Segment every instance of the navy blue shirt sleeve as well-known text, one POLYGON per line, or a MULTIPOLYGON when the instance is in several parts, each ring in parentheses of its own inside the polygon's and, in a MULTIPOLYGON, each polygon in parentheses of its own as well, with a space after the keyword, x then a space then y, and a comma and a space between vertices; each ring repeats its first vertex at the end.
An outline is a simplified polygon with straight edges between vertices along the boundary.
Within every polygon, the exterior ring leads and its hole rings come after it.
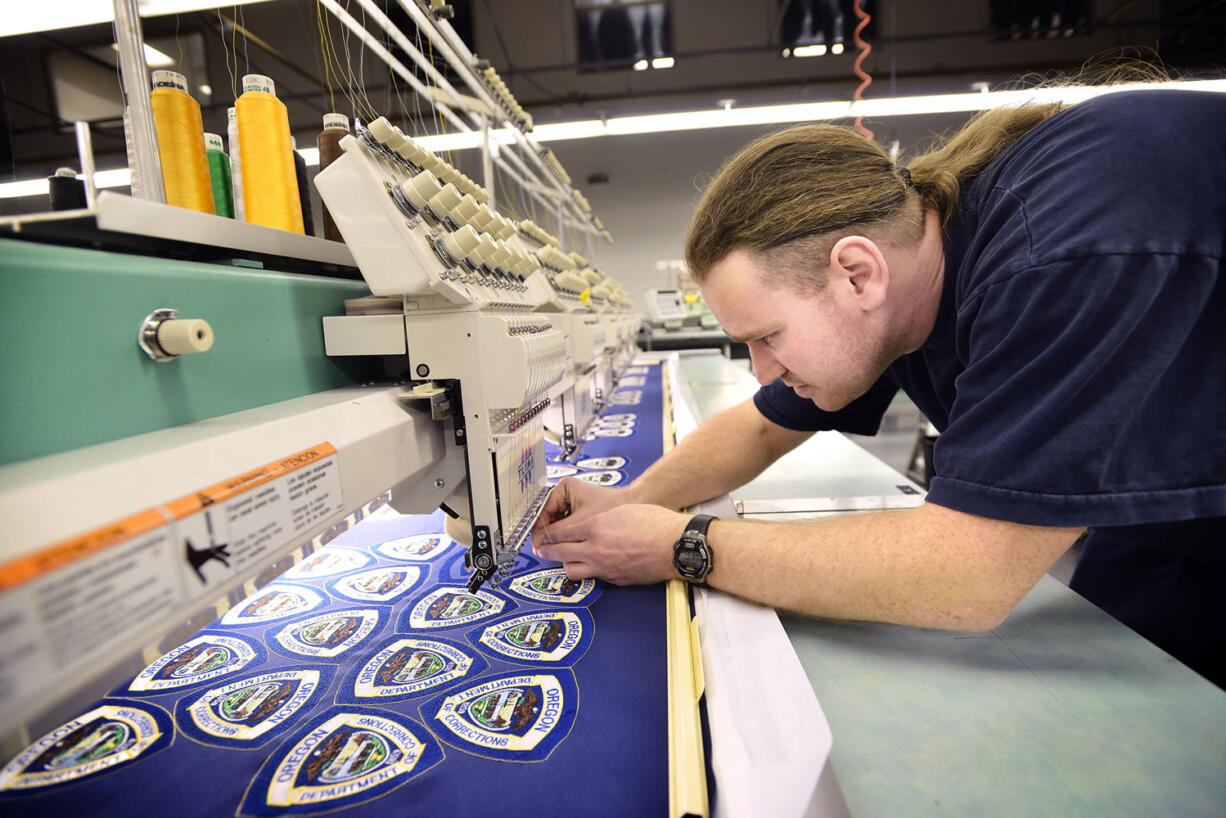
POLYGON ((1219 280, 1216 258, 1123 255, 1066 260, 1022 271, 994 284, 963 310, 959 340, 972 363, 960 374, 949 426, 937 440, 929 501, 973 514, 1031 524, 1083 526, 1117 525, 1218 515, 1226 505, 1226 487, 1222 486, 1226 431, 1223 425, 1226 367, 1216 318, 1200 315, 1206 304, 1217 304, 1213 316, 1226 315, 1226 293, 1219 280), (1219 349, 1216 361, 1195 351, 1219 349))
POLYGON ((958 368, 948 422, 935 447, 930 502, 986 517, 1036 525, 1123 526, 1226 515, 1226 334, 1221 330, 1226 301, 1221 262, 1226 239, 1226 152, 1218 145, 1226 119, 1226 102, 1216 94, 1144 92, 1110 96, 1072 108, 1033 130, 966 192, 973 232, 956 272, 959 295, 952 339, 958 368))
POLYGON ((876 435, 881 421, 899 387, 887 377, 883 377, 863 395, 842 409, 834 412, 825 412, 810 400, 801 397, 779 379, 760 389, 754 396, 754 403, 760 413, 770 421, 786 428, 801 431, 825 431, 832 430, 864 435, 876 435))

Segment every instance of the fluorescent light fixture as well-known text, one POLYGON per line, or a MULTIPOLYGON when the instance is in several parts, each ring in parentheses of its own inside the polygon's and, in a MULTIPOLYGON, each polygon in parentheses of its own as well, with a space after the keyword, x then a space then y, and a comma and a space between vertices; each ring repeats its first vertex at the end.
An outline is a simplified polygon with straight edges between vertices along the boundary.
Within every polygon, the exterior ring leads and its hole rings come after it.
POLYGON ((817 57, 824 56, 827 52, 827 46, 824 44, 811 44, 813 45, 796 46, 792 52, 792 56, 797 57, 817 57))
MULTIPOLYGON (((144 47, 145 60, 148 67, 155 68, 159 68, 174 65, 175 61, 170 56, 146 43, 145 42, 144 47)), ((118 52, 119 48, 118 43, 111 43, 112 50, 118 52)))
MULTIPOLYGON (((1029 102, 1074 104, 1100 95, 1141 88, 1166 88, 1226 93, 1226 80, 1196 81, 1134 84, 1101 87, 1077 86, 860 100, 855 102, 839 101, 739 108, 725 107, 710 110, 622 117, 536 125, 532 135, 540 143, 597 137, 695 130, 700 129, 850 119, 860 116, 877 118, 908 115, 975 112, 998 107, 1018 106, 1029 102)), ((463 150, 480 147, 480 131, 417 137, 414 141, 433 151, 463 150)), ((0 199, 45 194, 47 187, 45 178, 0 184, 0 199)), ((97 172, 94 179, 99 188, 129 185, 128 169, 97 172)), ((508 128, 498 128, 491 131, 491 139, 504 146, 514 141, 508 128)), ((318 165, 318 148, 307 148, 300 151, 308 165, 318 165)))
POLYGON ((831 55, 841 55, 844 51, 844 44, 840 42, 837 42, 831 45, 831 55))
MULTIPOLYGON (((48 195, 49 185, 46 178, 40 178, 0 184, 0 198, 13 198, 48 195)), ((111 170, 97 171, 94 176, 95 187, 100 189, 129 186, 131 181, 129 169, 125 167, 111 170)))
MULTIPOLYGON (((51 2, 10 2, 5 4, 5 14, 0 17, 0 37, 111 22, 113 18, 113 0, 55 0, 51 2)), ((149 17, 216 8, 217 0, 137 0, 141 17, 149 17)), ((227 0, 224 5, 229 6, 265 1, 261 0, 227 0)))
POLYGON ((638 71, 643 71, 648 69, 650 65, 648 59, 641 59, 636 61, 633 65, 633 70, 638 71))
POLYGON ((672 68, 675 64, 675 59, 670 56, 665 57, 660 57, 652 59, 651 66, 654 69, 665 69, 672 68))

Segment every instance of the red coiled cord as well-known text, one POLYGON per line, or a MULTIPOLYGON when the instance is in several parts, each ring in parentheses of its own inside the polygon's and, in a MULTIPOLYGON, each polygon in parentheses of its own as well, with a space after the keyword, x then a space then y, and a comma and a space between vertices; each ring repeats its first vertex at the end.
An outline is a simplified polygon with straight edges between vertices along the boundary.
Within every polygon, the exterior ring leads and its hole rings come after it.
MULTIPOLYGON (((872 82, 872 76, 862 69, 863 62, 871 52, 872 48, 860 35, 870 22, 871 16, 862 9, 860 0, 855 0, 854 11, 859 21, 853 33, 853 41, 860 51, 854 63, 853 69, 856 76, 862 81, 853 94, 853 101, 863 100, 863 92, 872 82)), ((874 139, 874 133, 868 128, 862 124, 862 117, 858 116, 854 122, 854 127, 869 140, 874 139)))

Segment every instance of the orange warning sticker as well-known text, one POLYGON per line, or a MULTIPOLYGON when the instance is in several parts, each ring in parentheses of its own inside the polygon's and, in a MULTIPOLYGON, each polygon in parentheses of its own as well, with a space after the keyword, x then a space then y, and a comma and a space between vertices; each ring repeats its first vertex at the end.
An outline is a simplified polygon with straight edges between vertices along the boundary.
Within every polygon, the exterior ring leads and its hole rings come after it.
POLYGON ((22 557, 0 566, 0 590, 4 590, 41 575, 55 570, 155 528, 168 521, 158 510, 150 509, 97 529, 50 546, 36 553, 22 557))
POLYGON ((209 505, 220 502, 336 453, 335 447, 327 442, 310 448, 232 478, 166 504, 166 508, 175 519, 181 519, 200 510, 209 505))
POLYGON ((159 509, 149 509, 49 546, 39 551, 0 565, 0 592, 78 561, 172 521, 179 520, 208 506, 217 503, 335 454, 337 449, 330 443, 323 443, 165 504, 168 515, 159 509))

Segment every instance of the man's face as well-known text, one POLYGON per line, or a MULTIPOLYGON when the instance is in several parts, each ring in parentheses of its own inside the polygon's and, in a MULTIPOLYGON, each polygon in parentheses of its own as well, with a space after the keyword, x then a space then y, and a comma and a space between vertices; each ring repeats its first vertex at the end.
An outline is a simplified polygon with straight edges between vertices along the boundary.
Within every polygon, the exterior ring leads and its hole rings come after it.
POLYGON ((820 291, 804 290, 794 284, 775 284, 764 282, 760 265, 748 252, 736 249, 713 267, 701 287, 706 302, 730 338, 747 342, 758 382, 765 385, 779 377, 800 396, 809 399, 826 412, 841 409, 868 390, 891 362, 879 321, 870 320, 850 292, 842 292, 844 283, 834 279, 820 291))

